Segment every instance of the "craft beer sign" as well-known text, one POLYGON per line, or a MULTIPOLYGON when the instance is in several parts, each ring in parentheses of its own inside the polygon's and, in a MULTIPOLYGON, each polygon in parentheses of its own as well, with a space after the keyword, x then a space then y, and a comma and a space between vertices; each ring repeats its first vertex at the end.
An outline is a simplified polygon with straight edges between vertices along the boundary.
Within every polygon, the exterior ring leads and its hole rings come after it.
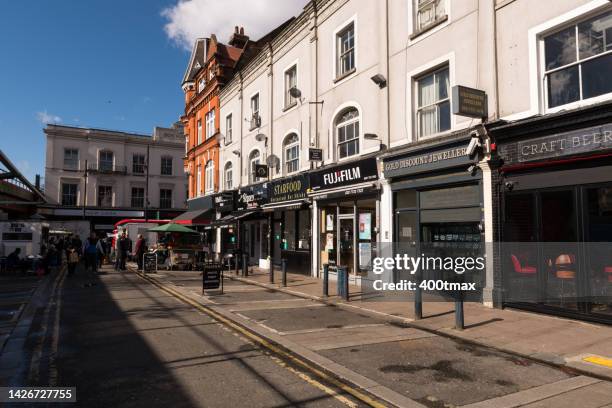
POLYGON ((488 102, 486 93, 484 91, 457 85, 452 88, 452 98, 453 114, 463 116, 475 118, 486 119, 488 116, 488 102))

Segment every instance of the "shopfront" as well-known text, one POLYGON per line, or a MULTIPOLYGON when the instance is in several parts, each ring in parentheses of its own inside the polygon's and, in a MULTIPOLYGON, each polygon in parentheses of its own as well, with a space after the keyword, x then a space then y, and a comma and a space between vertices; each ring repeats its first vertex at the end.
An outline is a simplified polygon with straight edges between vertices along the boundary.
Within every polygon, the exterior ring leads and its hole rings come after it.
POLYGON ((268 196, 267 183, 260 183, 243 187, 238 190, 237 195, 236 213, 234 218, 239 232, 238 240, 242 253, 248 254, 250 264, 265 268, 269 267, 267 261, 269 240, 268 223, 268 216, 262 210, 262 206, 268 202, 268 196))
POLYGON ((221 192, 213 197, 215 212, 215 220, 212 224, 217 242, 216 248, 216 252, 222 256, 236 253, 238 240, 237 233, 237 228, 234 213, 236 210, 236 200, 237 190, 221 192))
MULTIPOLYGON (((388 222, 392 232, 385 241, 394 242, 393 251, 405 251, 416 254, 424 254, 428 256, 453 257, 477 256, 482 249, 484 219, 483 206, 482 173, 467 154, 467 147, 470 140, 466 133, 412 147, 388 154, 383 157, 383 168, 384 176, 389 185, 384 192, 391 195, 385 202, 391 207, 392 217, 388 222)), ((393 279, 397 281, 399 277, 394 275, 393 279)))
POLYGON ((371 260, 375 252, 378 239, 379 200, 378 171, 376 158, 372 157, 324 169, 310 174, 310 188, 309 197, 314 200, 313 213, 313 244, 317 249, 313 258, 316 266, 313 272, 320 273, 324 264, 346 267, 353 282, 360 283, 360 279, 367 275, 371 260))
POLYGON ((268 225, 272 226, 270 237, 272 263, 280 265, 282 259, 286 259, 288 271, 294 273, 311 274, 311 214, 309 201, 307 197, 307 192, 310 185, 307 173, 295 176, 280 179, 268 182, 268 203, 262 206, 264 213, 268 214, 268 225))
POLYGON ((502 176, 498 200, 501 216, 501 237, 505 249, 502 253, 501 268, 505 305, 607 323, 612 323, 612 202, 612 105, 607 105, 526 121, 492 127, 491 132, 499 146, 499 154, 504 163, 500 169, 502 176))

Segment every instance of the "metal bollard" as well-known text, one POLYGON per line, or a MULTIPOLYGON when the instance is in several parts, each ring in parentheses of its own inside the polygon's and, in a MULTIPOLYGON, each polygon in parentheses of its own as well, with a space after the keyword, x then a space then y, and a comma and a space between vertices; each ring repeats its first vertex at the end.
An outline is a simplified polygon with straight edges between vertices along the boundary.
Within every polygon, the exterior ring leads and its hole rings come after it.
POLYGON ((249 257, 247 253, 243 254, 242 269, 243 278, 248 276, 248 263, 249 257))
POLYGON ((422 290, 417 286, 416 291, 415 289, 414 306, 414 320, 419 320, 423 318, 422 290))
POLYGON ((323 264, 323 296, 328 297, 329 295, 329 266, 326 262, 326 264, 323 264))
POLYGON ((345 295, 344 299, 345 301, 349 301, 349 277, 348 268, 345 268, 344 271, 345 276, 344 283, 345 286, 344 291, 344 295, 345 295))
POLYGON ((274 265, 272 259, 268 258, 270 274, 269 272, 269 281, 272 285, 273 284, 275 280, 274 273, 274 265))
POLYGON ((456 300, 455 303, 455 329, 459 330, 463 330, 464 328, 464 303, 462 297, 460 300, 456 300))
POLYGON ((239 265, 240 259, 241 257, 240 252, 236 251, 233 257, 235 265, 235 274, 238 275, 239 273, 239 265))
POLYGON ((282 280, 282 286, 285 287, 287 286, 287 261, 286 259, 282 259, 281 262, 282 280))
POLYGON ((346 301, 350 300, 349 299, 348 272, 348 268, 343 266, 337 266, 337 288, 338 296, 342 297, 346 301))

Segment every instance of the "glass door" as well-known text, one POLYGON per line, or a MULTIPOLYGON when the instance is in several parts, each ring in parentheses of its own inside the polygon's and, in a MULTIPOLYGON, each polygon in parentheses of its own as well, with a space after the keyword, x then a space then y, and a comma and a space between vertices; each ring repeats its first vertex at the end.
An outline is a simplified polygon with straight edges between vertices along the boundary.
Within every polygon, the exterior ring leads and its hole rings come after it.
POLYGON ((339 264, 346 267, 349 274, 355 274, 354 263, 354 215, 339 217, 338 231, 339 264))

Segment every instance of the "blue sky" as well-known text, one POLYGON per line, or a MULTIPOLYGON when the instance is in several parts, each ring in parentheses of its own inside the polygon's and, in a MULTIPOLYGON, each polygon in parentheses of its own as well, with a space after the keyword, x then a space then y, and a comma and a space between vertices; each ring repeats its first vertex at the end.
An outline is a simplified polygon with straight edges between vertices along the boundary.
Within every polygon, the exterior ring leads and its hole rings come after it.
POLYGON ((150 134, 154 126, 168 126, 177 121, 184 106, 180 83, 189 58, 189 51, 194 39, 216 33, 220 41, 226 41, 236 25, 243 25, 251 38, 257 38, 290 16, 299 14, 306 0, 27 0, 0 1, 0 147, 26 176, 32 179, 36 173, 44 175, 45 145, 43 122, 57 122, 67 125, 113 129, 150 134))
POLYGON ((41 119, 70 125, 107 128, 149 133, 155 125, 167 126, 178 120, 183 104, 180 84, 189 53, 167 36, 161 11, 174 2, 157 0, 135 1, 29 1, 2 1, 0 7, 0 147, 29 178, 38 173, 44 174, 45 141, 41 119))

